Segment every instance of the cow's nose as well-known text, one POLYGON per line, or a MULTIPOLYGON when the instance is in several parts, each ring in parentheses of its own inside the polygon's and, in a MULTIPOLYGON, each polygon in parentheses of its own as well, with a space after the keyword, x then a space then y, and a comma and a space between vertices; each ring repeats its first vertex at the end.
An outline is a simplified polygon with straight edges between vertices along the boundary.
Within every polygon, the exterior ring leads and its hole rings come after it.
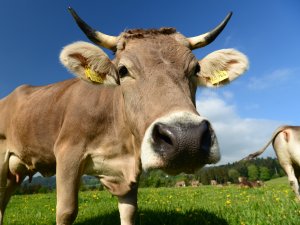
POLYGON ((180 123, 171 125, 162 123, 156 123, 153 128, 152 137, 153 142, 155 151, 164 157, 168 158, 172 158, 179 154, 184 152, 191 155, 198 156, 199 154, 203 156, 209 154, 212 143, 211 133, 208 122, 205 120, 199 123, 180 123))

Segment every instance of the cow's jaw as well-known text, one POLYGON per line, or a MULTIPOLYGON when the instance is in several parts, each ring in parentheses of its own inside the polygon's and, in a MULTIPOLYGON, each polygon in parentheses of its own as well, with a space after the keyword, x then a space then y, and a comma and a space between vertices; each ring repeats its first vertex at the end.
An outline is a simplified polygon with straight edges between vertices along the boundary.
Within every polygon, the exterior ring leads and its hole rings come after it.
POLYGON ((205 118, 190 112, 175 112, 157 119, 147 128, 142 142, 141 151, 141 156, 142 166, 144 170, 155 169, 161 169, 168 173, 174 174, 182 172, 191 173, 207 164, 212 164, 218 162, 220 158, 219 148, 216 136, 209 122, 205 118), (159 137, 157 139, 157 133, 159 133, 159 137), (187 129, 191 128, 192 132, 187 129), (163 140, 156 140, 159 138, 163 140))

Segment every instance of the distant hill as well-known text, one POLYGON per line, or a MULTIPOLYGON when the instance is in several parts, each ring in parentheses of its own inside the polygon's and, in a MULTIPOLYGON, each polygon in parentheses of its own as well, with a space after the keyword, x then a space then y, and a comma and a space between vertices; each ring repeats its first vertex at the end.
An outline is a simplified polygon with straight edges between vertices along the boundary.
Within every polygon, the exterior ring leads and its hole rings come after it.
POLYGON ((56 178, 55 176, 49 177, 35 176, 37 177, 33 177, 31 183, 29 183, 29 179, 27 179, 22 183, 22 187, 27 186, 41 185, 42 186, 51 189, 55 189, 56 185, 56 178))

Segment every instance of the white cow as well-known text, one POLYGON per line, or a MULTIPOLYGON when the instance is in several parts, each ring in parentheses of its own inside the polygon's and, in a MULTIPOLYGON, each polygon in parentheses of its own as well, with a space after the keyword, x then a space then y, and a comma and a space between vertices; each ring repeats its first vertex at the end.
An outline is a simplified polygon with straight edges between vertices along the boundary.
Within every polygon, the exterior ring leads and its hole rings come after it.
POLYGON ((300 201, 299 179, 300 175, 300 126, 282 126, 277 128, 269 142, 260 150, 244 158, 244 160, 249 160, 254 158, 258 156, 264 152, 268 146, 272 143, 276 154, 280 164, 285 171, 288 177, 288 179, 293 190, 296 195, 297 199, 300 201))

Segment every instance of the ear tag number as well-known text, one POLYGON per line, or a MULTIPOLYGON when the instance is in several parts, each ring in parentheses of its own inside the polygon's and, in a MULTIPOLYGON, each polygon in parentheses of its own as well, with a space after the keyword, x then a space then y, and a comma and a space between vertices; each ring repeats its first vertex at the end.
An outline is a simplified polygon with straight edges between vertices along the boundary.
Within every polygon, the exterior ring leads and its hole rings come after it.
POLYGON ((214 71, 214 75, 210 77, 211 83, 214 85, 219 83, 229 78, 227 71, 214 71))

